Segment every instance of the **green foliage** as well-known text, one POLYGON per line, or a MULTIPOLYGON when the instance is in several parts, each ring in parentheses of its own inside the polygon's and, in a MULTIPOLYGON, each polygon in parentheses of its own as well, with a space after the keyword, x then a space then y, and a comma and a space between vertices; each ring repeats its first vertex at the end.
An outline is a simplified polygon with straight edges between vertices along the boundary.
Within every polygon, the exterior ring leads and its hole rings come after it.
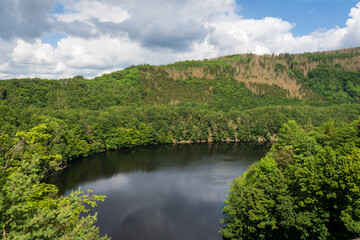
POLYGON ((52 145, 55 137, 51 131, 52 123, 47 124, 41 124, 26 132, 22 131, 17 133, 13 139, 6 134, 0 136, 0 225, 2 232, 1 234, 3 239, 62 239, 66 238, 75 239, 99 239, 99 230, 93 225, 96 221, 96 216, 83 216, 88 210, 84 204, 95 206, 97 201, 103 201, 105 196, 99 196, 93 195, 89 191, 86 195, 80 190, 73 192, 67 196, 57 196, 58 189, 53 185, 43 183, 42 179, 49 174, 61 168, 62 163, 62 159, 61 155, 52 153, 54 150, 52 145))
POLYGON ((317 92, 328 98, 331 101, 339 103, 358 102, 360 98, 360 72, 355 72, 345 71, 341 68, 324 65, 312 70, 308 73, 308 77, 304 82, 317 92))
POLYGON ((279 63, 276 63, 274 69, 275 73, 282 73, 286 71, 286 67, 283 65, 279 63))
POLYGON ((229 200, 225 202, 226 206, 224 207, 223 211, 228 217, 221 222, 228 225, 221 232, 225 239, 283 239, 287 236, 290 237, 292 233, 288 231, 280 233, 276 231, 281 226, 286 226, 291 225, 294 221, 293 217, 292 198, 286 194, 287 186, 283 174, 277 167, 276 162, 271 159, 264 158, 262 161, 252 166, 243 177, 234 180, 229 195, 229 200))
POLYGON ((127 148, 131 147, 149 145, 147 144, 155 143, 153 137, 151 128, 143 123, 142 123, 136 128, 138 129, 128 129, 120 127, 113 130, 113 131, 110 135, 106 140, 106 144, 108 149, 114 149, 127 148))
POLYGON ((329 100, 332 104, 337 103, 354 103, 359 102, 360 96, 360 72, 352 71, 346 71, 339 65, 332 66, 328 65, 319 65, 318 67, 313 69, 308 72, 307 76, 304 76, 303 71, 297 68, 288 71, 288 75, 293 78, 296 78, 300 83, 304 84, 303 88, 305 91, 308 87, 316 92, 311 95, 306 95, 306 99, 310 99, 319 100, 325 99, 329 100))
POLYGON ((199 68, 203 69, 206 73, 212 74, 216 74, 218 76, 232 76, 235 72, 235 68, 230 64, 228 64, 232 61, 240 62, 244 62, 246 58, 239 56, 233 55, 228 58, 199 61, 188 61, 178 62, 174 64, 169 65, 166 67, 174 68, 180 70, 190 68, 199 68))
POLYGON ((346 239, 350 239, 360 235, 360 174, 360 148, 359 121, 336 128, 329 122, 319 128, 308 127, 307 131, 298 126, 294 121, 290 121, 280 129, 278 137, 279 141, 275 144, 265 158, 255 164, 242 176, 234 180, 223 211, 228 216, 222 221, 225 225, 221 233, 225 239, 336 239, 340 236, 346 239))
POLYGON ((35 175, 28 175, 18 172, 14 172, 7 177, 6 183, 2 186, 0 198, 1 211, 0 218, 3 239, 61 239, 65 238, 74 239, 99 239, 99 229, 93 226, 96 221, 96 215, 92 216, 80 217, 80 214, 87 212, 84 203, 94 205, 95 200, 102 200, 103 196, 91 196, 80 191, 73 192, 67 196, 57 196, 57 190, 55 186, 42 183, 41 184, 35 175))
POLYGON ((319 62, 322 64, 328 64, 333 62, 335 58, 336 59, 345 59, 352 58, 352 57, 360 55, 359 53, 327 53, 329 54, 321 53, 305 53, 304 56, 308 58, 310 62, 319 62))
MULTIPOLYGON (((290 231, 320 239, 331 233, 324 230, 332 220, 325 214, 319 218, 320 210, 325 208, 305 199, 286 195, 290 188, 299 189, 298 185, 288 182, 289 170, 293 176, 305 175, 309 181, 300 184, 314 184, 311 173, 301 168, 294 168, 304 163, 321 177, 323 173, 312 162, 331 161, 325 156, 340 156, 347 172, 356 171, 357 152, 353 149, 358 147, 358 129, 351 124, 337 129, 341 124, 358 119, 360 111, 359 98, 359 72, 346 71, 339 65, 333 65, 341 59, 350 59, 358 53, 304 54, 308 59, 307 63, 296 55, 284 54, 279 56, 233 55, 221 58, 199 61, 186 61, 159 67, 147 65, 133 66, 123 70, 103 75, 90 80, 80 76, 58 80, 32 79, 16 79, 0 81, 0 150, 1 224, 7 238, 65 238, 76 238, 91 239, 98 235, 93 225, 95 217, 79 218, 83 203, 93 204, 98 197, 77 192, 65 197, 57 197, 56 187, 41 183, 44 178, 65 166, 75 159, 85 157, 97 152, 153 144, 161 144, 188 141, 199 142, 210 141, 246 141, 273 140, 279 135, 279 142, 274 147, 273 154, 251 169, 252 174, 246 174, 249 189, 243 186, 242 180, 237 183, 249 199, 260 199, 270 210, 258 204, 251 205, 251 216, 240 220, 248 224, 256 222, 251 228, 238 230, 252 238, 263 238, 270 229, 274 232, 271 238, 282 236, 276 229, 286 228, 285 236, 290 236, 290 231), (274 66, 275 75, 282 76, 285 72, 302 86, 303 99, 289 98, 290 92, 277 85, 254 83, 245 84, 236 80, 240 71, 250 73, 255 62, 270 72, 274 66), (306 77, 304 64, 320 65, 309 71, 306 77), (292 122, 281 127, 290 120, 294 120, 312 133, 307 133, 292 122), (309 208, 315 206, 315 210, 299 214, 300 208, 309 208), (311 131, 325 122, 320 131, 311 131), (266 186, 265 182, 273 182, 275 186, 266 186), (263 179, 261 184, 256 182, 256 178, 263 179), (14 196, 12 188, 19 188, 14 196), (302 201, 305 205, 295 209, 302 201), (261 230, 254 232, 258 225, 261 230), (316 230, 311 230, 311 226, 316 226, 316 230), (248 85, 257 95, 250 91, 248 85), (53 235, 57 232, 64 235, 53 235)), ((341 220, 345 227, 353 232, 358 231, 357 206, 350 204, 348 208, 342 208, 341 220)), ((240 235, 222 232, 230 238, 240 235)), ((357 184, 356 179, 349 179, 348 184, 357 184)), ((229 219, 228 226, 235 226, 229 219)), ((230 215, 232 207, 227 207, 230 215)), ((231 196, 237 198, 235 191, 231 196)))

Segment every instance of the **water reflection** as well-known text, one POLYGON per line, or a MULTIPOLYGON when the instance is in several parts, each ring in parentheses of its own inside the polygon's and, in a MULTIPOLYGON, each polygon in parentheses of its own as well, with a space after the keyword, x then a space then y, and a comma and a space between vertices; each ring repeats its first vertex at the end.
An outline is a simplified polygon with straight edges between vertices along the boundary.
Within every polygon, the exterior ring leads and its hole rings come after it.
POLYGON ((51 180, 65 193, 80 186, 84 189, 91 189, 98 194, 107 194, 106 202, 100 203, 96 209, 99 213, 98 222, 102 235, 106 233, 114 239, 222 239, 218 232, 221 227, 219 222, 221 217, 220 213, 228 190, 228 183, 235 177, 240 175, 255 161, 260 159, 268 151, 268 146, 256 144, 218 144, 214 145, 199 144, 193 145, 161 146, 137 149, 133 151, 109 152, 76 162, 57 177, 51 180))

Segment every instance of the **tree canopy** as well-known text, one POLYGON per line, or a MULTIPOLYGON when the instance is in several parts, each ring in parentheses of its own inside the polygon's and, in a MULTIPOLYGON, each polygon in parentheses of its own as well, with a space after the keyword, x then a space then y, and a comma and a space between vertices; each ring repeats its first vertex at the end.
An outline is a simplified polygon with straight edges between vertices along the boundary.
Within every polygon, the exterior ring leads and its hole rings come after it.
POLYGON ((282 228, 284 236, 293 230, 303 237, 312 236, 322 238, 344 229, 350 234, 358 232, 356 203, 345 209, 345 202, 330 206, 322 205, 313 196, 333 202, 341 198, 349 202, 357 195, 341 195, 340 190, 345 186, 352 186, 351 191, 355 194, 358 179, 343 179, 357 169, 357 138, 349 139, 357 132, 355 125, 343 125, 359 118, 360 110, 359 99, 360 79, 358 62, 360 54, 359 48, 330 53, 284 54, 259 56, 252 54, 234 55, 208 60, 179 62, 165 66, 139 65, 90 79, 79 76, 61 80, 33 79, 13 79, 0 81, 0 220, 3 238, 37 238, 50 239, 83 235, 89 238, 98 238, 98 230, 93 226, 96 216, 81 217, 86 209, 83 204, 93 204, 104 197, 78 191, 66 196, 58 196, 56 187, 44 183, 45 178, 68 164, 73 160, 103 151, 147 145, 190 142, 243 141, 279 141, 265 159, 251 168, 245 176, 234 182, 234 188, 243 188, 247 201, 237 203, 252 209, 251 214, 240 221, 250 225, 240 228, 230 220, 240 223, 235 212, 242 209, 230 203, 239 199, 234 189, 230 195, 229 204, 224 211, 228 213, 227 228, 222 233, 231 239, 241 234, 260 239, 270 229, 273 234, 280 234, 282 228), (334 215, 328 214, 330 207, 341 210, 341 215, 335 222, 334 215), (333 163, 326 170, 318 168, 328 162, 333 163), (302 193, 298 196, 288 194, 292 191, 302 193), (294 178, 305 176, 298 184, 294 178), (305 128, 317 130, 306 131, 296 124, 305 128), (256 204, 250 199, 260 199, 256 204), (234 228, 235 234, 228 228, 234 228))
POLYGON ((233 181, 223 212, 227 216, 223 220, 224 228, 221 232, 225 239, 337 239, 341 237, 345 239, 352 239, 360 235, 360 134, 360 122, 358 121, 335 128, 332 122, 328 122, 319 128, 307 127, 302 128, 293 121, 288 121, 280 130, 278 141, 261 161, 255 164, 242 176, 233 181))

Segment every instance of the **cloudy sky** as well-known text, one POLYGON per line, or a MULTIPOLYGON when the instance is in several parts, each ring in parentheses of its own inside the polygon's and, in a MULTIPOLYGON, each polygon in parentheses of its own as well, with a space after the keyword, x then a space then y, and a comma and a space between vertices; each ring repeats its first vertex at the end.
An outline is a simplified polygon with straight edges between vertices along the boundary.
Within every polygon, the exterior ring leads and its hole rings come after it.
POLYGON ((327 50, 360 46, 360 0, 187 0, 0 0, 0 79, 25 77, 62 78, 77 75, 92 77, 138 64, 165 64, 181 60, 209 58, 238 53, 255 53, 259 54, 288 52, 293 53, 327 50))

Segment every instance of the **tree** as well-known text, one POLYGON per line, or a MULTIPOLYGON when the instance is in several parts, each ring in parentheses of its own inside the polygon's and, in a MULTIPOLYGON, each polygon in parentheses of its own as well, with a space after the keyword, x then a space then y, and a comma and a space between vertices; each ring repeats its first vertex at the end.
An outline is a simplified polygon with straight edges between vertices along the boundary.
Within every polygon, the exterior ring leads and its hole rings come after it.
POLYGON ((341 236, 350 239, 360 236, 360 149, 358 129, 359 121, 329 131, 329 123, 319 129, 305 131, 291 120, 280 129, 279 140, 259 163, 255 163, 244 175, 234 180, 229 193, 223 212, 227 217, 223 220, 224 226, 220 233, 227 239, 337 239, 341 236))
POLYGON ((0 225, 2 238, 7 239, 61 239, 65 238, 74 239, 100 239, 99 234, 99 230, 93 225, 96 221, 96 215, 90 216, 80 217, 81 214, 89 212, 85 205, 96 206, 96 201, 100 201, 104 200, 104 196, 93 195, 91 191, 85 193, 80 190, 71 193, 67 196, 58 196, 58 191, 56 186, 40 182, 47 174, 60 168, 62 163, 61 161, 62 157, 57 154, 53 154, 49 144, 52 137, 48 131, 48 126, 44 124, 32 128, 29 132, 20 132, 12 139, 7 135, 0 136, 0 225))

